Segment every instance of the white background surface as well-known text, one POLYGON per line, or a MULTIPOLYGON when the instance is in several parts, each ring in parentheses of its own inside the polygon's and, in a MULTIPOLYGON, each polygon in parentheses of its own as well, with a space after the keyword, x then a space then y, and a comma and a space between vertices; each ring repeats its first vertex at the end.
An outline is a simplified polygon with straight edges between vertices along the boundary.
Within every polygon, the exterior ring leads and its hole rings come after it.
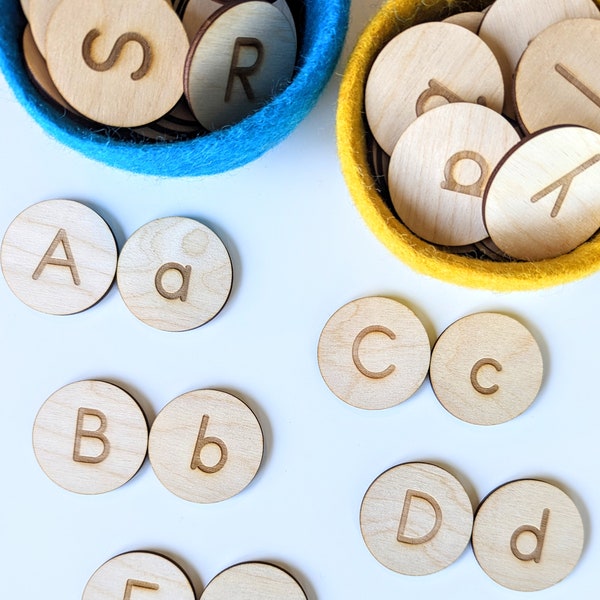
MULTIPOLYGON (((335 75, 315 110, 286 141, 247 167, 211 178, 170 180, 137 176, 95 163, 49 139, 16 102, 2 78, 0 82, 1 177, 0 226, 2 234, 19 211, 40 200, 55 198, 79 199, 98 211, 112 227, 120 247, 139 226, 158 217, 177 215, 194 217, 213 228, 226 244, 234 262, 235 282, 230 300, 217 318, 200 329, 178 334, 160 333, 130 315, 115 286, 99 304, 79 315, 54 318, 29 309, 0 281, 2 384, 0 454, 0 581, 2 598, 60 600, 78 599, 89 577, 106 559, 128 550, 158 550, 180 562, 192 579, 198 593, 221 570, 240 561, 267 560, 285 567, 301 581, 310 600, 343 600, 418 598, 506 599, 523 595, 497 586, 479 567, 469 546, 457 562, 435 575, 417 578, 394 574, 374 560, 361 539, 358 517, 361 500, 372 480, 389 467, 407 461, 430 460, 458 475, 475 503, 500 484, 522 477, 539 477, 558 484, 573 497, 584 517, 587 539, 582 559, 573 573, 559 585, 534 595, 539 599, 595 598, 600 554, 597 525, 600 508, 600 478, 597 459, 599 421, 597 352, 600 276, 535 293, 496 293, 465 289, 416 274, 398 260, 371 234, 353 205, 339 169, 334 134, 336 99, 340 77, 335 75), (44 400, 60 386, 85 378, 107 379, 124 387, 139 401, 151 421, 166 402, 191 389, 213 387, 234 392, 252 407, 263 425, 266 441, 265 459, 254 482, 235 498, 215 505, 196 505, 179 499, 160 484, 147 461, 134 479, 118 490, 93 498, 66 492, 46 478, 34 458, 30 440, 33 420, 44 400), (543 349, 547 368, 543 388, 534 405, 516 421, 484 429, 458 421, 440 406, 426 381, 416 395, 396 408, 372 413, 351 408, 333 396, 320 377, 316 357, 318 337, 328 317, 346 302, 365 295, 386 295, 407 303, 424 320, 432 341, 456 319, 476 311, 500 311, 516 317, 532 329, 543 349)), ((356 1, 340 72, 358 33, 380 3, 356 1)))

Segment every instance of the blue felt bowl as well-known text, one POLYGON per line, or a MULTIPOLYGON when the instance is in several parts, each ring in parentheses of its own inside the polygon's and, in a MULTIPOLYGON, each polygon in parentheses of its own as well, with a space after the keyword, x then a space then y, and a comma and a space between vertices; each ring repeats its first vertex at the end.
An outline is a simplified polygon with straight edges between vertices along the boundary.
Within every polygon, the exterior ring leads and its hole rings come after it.
POLYGON ((93 131, 67 117, 44 100, 32 84, 25 69, 21 46, 22 35, 26 22, 18 0, 0 0, 0 66, 8 83, 18 100, 47 133, 66 145, 89 157, 115 167, 138 173, 162 176, 199 176, 219 173, 239 167, 257 158, 286 138, 312 109, 332 74, 340 54, 348 27, 350 0, 304 0, 304 21, 300 28, 300 45, 296 73, 291 84, 263 108, 236 125, 194 139, 171 142, 137 142, 112 139, 105 134, 93 131))

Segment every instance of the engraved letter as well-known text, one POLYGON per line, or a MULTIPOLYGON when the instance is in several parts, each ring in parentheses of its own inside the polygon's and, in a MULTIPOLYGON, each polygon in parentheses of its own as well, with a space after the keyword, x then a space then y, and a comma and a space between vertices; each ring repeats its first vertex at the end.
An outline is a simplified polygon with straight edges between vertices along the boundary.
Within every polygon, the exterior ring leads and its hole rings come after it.
POLYGON ((525 525, 520 527, 515 530, 511 537, 510 543, 511 551, 516 558, 522 561, 529 561, 533 560, 535 563, 539 563, 541 559, 541 554, 545 538, 550 511, 548 508, 543 510, 541 524, 539 528, 531 525, 525 525), (517 545, 519 537, 526 532, 533 534, 536 539, 536 546, 530 553, 526 554, 523 553, 519 550, 517 545))
POLYGON ((352 350, 352 355, 353 361, 357 369, 365 376, 372 379, 381 379, 390 375, 395 369, 395 365, 391 364, 384 370, 377 372, 371 371, 364 366, 360 358, 359 353, 360 346, 364 338, 368 335, 375 332, 385 334, 389 339, 394 340, 396 339, 396 335, 392 331, 385 327, 381 326, 369 326, 361 331, 356 337, 353 343, 352 350))
POLYGON ((81 407, 78 412, 73 453, 73 461, 91 464, 96 464, 101 462, 106 459, 110 451, 110 443, 105 434, 107 426, 107 420, 105 415, 99 410, 81 407), (81 454, 81 437, 93 438, 100 441, 103 447, 102 451, 99 455, 93 456, 85 456, 81 454), (100 420, 100 426, 95 430, 90 430, 84 429, 84 420, 86 416, 93 416, 100 420))
POLYGON ((438 503, 433 497, 428 494, 408 489, 406 493, 405 499, 397 536, 398 542, 414 545, 422 544, 431 540, 438 532, 442 524, 442 512, 438 503), (408 520, 408 516, 413 498, 418 498, 428 503, 432 508, 435 514, 435 521, 433 526, 429 532, 418 537, 410 537, 405 535, 405 532, 408 520))
POLYGON ((92 58, 92 43, 101 35, 99 29, 93 29, 85 36, 82 46, 82 55, 86 65, 95 71, 102 72, 109 70, 114 66, 119 58, 124 46, 130 42, 136 42, 141 46, 143 53, 142 63, 138 69, 131 73, 131 79, 135 81, 142 79, 148 72, 151 66, 152 60, 152 52, 149 42, 141 35, 134 32, 127 32, 118 37, 107 59, 103 62, 98 62, 92 58))
POLYGON ((202 417, 201 425, 190 467, 193 470, 197 468, 203 472, 209 474, 215 473, 221 470, 224 466, 228 457, 228 452, 227 447, 221 438, 214 437, 206 437, 206 431, 209 419, 207 414, 202 417), (201 456, 202 449, 206 446, 211 444, 216 445, 220 451, 220 460, 213 466, 208 466, 203 463, 201 456))
POLYGON ((160 295, 167 299, 175 299, 179 298, 182 302, 186 302, 192 269, 190 265, 184 266, 178 263, 170 262, 162 265, 158 270, 155 276, 155 286, 160 295), (174 270, 179 272, 182 278, 182 282, 179 288, 172 292, 166 290, 163 285, 162 280, 165 273, 170 270, 174 270))
POLYGON ((599 107, 600 107, 600 97, 581 81, 568 69, 560 63, 555 65, 555 70, 572 85, 582 93, 591 101, 599 107))
MULTIPOLYGON (((438 97, 444 98, 448 103, 463 102, 463 99, 441 83, 435 79, 431 79, 428 84, 428 86, 420 95, 417 100, 416 107, 416 115, 420 116, 427 110, 426 105, 431 98, 438 97)), ((477 103, 484 106, 486 105, 486 97, 481 96, 477 99, 477 103)))
POLYGON ((482 197, 489 174, 489 166, 484 157, 480 154, 473 151, 466 150, 453 154, 446 163, 444 172, 445 180, 441 183, 441 187, 447 190, 478 197, 482 197), (480 174, 477 180, 473 183, 467 185, 459 183, 455 177, 454 170, 458 163, 464 160, 469 160, 473 161, 478 165, 480 174))
POLYGON ((66 231, 61 227, 31 277, 36 280, 40 277, 47 264, 69 268, 75 285, 80 285, 80 280, 67 235, 66 231), (62 258, 54 257, 53 254, 59 244, 62 244, 63 250, 66 258, 62 258))
POLYGON ((237 37, 235 42, 224 100, 229 103, 231 98, 235 76, 239 78, 248 100, 255 100, 255 95, 249 81, 249 76, 257 72, 261 65, 263 60, 264 50, 263 44, 257 38, 237 37), (255 49, 256 53, 256 57, 253 64, 246 66, 241 66, 238 64, 240 57, 241 49, 250 47, 255 49))
POLYGON ((131 600, 133 588, 136 587, 144 589, 153 590, 159 590, 159 585, 155 583, 151 583, 139 580, 128 579, 126 583, 125 593, 123 599, 124 600, 131 600))
POLYGON ((479 372, 483 366, 493 366, 497 372, 502 371, 502 365, 494 359, 490 358, 483 358, 475 363, 470 373, 470 380, 473 387, 479 393, 486 395, 491 395, 497 392, 499 388, 497 384, 487 387, 481 385, 478 380, 478 376, 479 372))

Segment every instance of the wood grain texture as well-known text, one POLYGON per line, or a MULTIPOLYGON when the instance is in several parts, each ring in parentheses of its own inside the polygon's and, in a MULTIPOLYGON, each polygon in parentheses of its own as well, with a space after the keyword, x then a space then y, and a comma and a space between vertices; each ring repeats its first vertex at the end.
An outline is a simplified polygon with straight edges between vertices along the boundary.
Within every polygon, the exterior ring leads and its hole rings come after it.
POLYGON ((259 469, 263 453, 263 437, 260 425, 251 409, 236 396, 216 390, 196 390, 178 397, 165 406, 157 416, 152 426, 149 441, 149 456, 151 464, 158 478, 169 491, 186 500, 199 503, 213 503, 225 500, 241 492, 252 480, 259 469))
POLYGON ((449 566, 463 553, 470 539, 473 521, 473 510, 469 497, 460 482, 452 475, 438 466, 425 463, 406 463, 392 468, 382 474, 371 484, 362 502, 360 513, 360 525, 363 538, 369 550, 378 561, 389 569, 405 575, 428 575, 439 571, 449 566))
POLYGON ((467 422, 479 425, 493 425, 503 423, 516 417, 529 407, 538 394, 543 378, 543 358, 537 341, 528 329, 514 318, 498 313, 476 313, 460 319, 445 330, 438 339, 433 348, 430 371, 430 380, 434 393, 443 406, 453 415, 467 422))
POLYGON ((42 56, 46 57, 46 33, 49 22, 54 11, 62 0, 28 0, 27 16, 32 32, 33 37, 38 48, 42 56))
POLYGON ((66 385, 55 392, 44 402, 35 419, 33 430, 33 446, 36 458, 40 466, 49 478, 64 489, 81 494, 99 494, 111 491, 123 485, 135 475, 145 459, 148 439, 148 430, 144 414, 134 399, 121 388, 103 381, 85 380, 66 385))
POLYGON ((597 192, 600 181, 600 134, 581 127, 566 126, 543 131, 528 138, 514 149, 502 162, 490 181, 484 198, 484 220, 492 241, 506 254, 519 259, 534 261, 559 256, 572 250, 590 238, 600 227, 600 197, 597 192))
POLYGON ((430 342, 425 328, 414 312, 400 302, 382 297, 368 297, 352 301, 341 308, 328 320, 321 333, 318 345, 318 361, 322 377, 329 388, 338 398, 355 407, 365 409, 386 409, 401 403, 414 394, 423 382, 428 372, 430 357, 430 342))
POLYGON ((471 11, 466 12, 458 13, 446 18, 443 22, 459 25, 467 29, 472 32, 477 34, 485 12, 471 11))
POLYGON ((480 505, 475 518, 472 543, 476 558, 483 569, 494 581, 508 588, 519 591, 539 591, 552 586, 564 579, 575 567, 582 552, 585 533, 581 516, 572 499, 558 487, 542 481, 532 480, 521 480, 506 484, 491 493, 480 505))
POLYGON ((29 207, 19 214, 9 226, 4 236, 0 253, 3 274, 11 290, 23 302, 32 308, 45 313, 59 315, 73 314, 89 308, 102 298, 113 282, 117 263, 117 248, 111 229, 98 214, 83 204, 68 200, 57 199, 44 201, 29 207))
POLYGON ((404 31, 391 40, 377 56, 368 76, 365 91, 365 109, 369 125, 377 141, 390 156, 398 139, 405 129, 423 112, 449 102, 484 102, 487 107, 500 112, 504 99, 504 88, 501 71, 493 54, 477 35, 455 24, 433 22, 416 25, 404 31))
POLYGON ((447 104, 428 111, 410 125, 399 138, 390 161, 388 180, 393 205, 402 222, 415 234, 432 243, 448 246, 465 246, 489 237, 483 220, 483 194, 491 173, 508 151, 521 140, 511 124, 494 110, 478 105, 461 102, 447 104))
POLYGON ((127 240, 120 254, 117 269, 117 280, 119 292, 130 311, 139 319, 150 326, 166 331, 186 331, 205 324, 219 313, 229 297, 233 277, 231 260, 223 243, 212 230, 195 220, 181 217, 168 217, 153 221, 141 227, 127 240))

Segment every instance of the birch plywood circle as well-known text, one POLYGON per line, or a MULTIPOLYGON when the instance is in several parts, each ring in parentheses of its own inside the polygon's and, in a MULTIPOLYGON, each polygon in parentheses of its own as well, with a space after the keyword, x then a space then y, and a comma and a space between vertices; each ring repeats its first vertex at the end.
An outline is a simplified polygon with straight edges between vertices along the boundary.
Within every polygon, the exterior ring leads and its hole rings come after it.
POLYGON ((236 565, 225 570, 215 577, 207 586, 201 597, 202 600, 306 600, 306 595, 297 581, 283 569, 270 564, 259 562, 250 562, 236 565))
POLYGON ((114 557, 99 567, 89 580, 83 592, 82 600, 131 600, 148 596, 155 600, 195 600, 196 596, 190 581, 184 571, 173 561, 156 553, 139 551, 125 553, 114 557))
POLYGON ((484 219, 492 241, 505 253, 517 259, 533 261, 556 257, 568 253, 590 238, 600 227, 600 196, 597 191, 600 184, 600 134, 582 127, 566 126, 542 131, 528 138, 509 153, 490 180, 484 199, 484 219))
POLYGON ((148 437, 147 425, 143 412, 133 398, 119 387, 103 381, 85 380, 67 385, 53 393, 44 403, 37 414, 33 428, 33 448, 39 465, 49 478, 64 489, 81 494, 99 494, 114 490, 126 483, 136 474, 143 462, 146 454, 148 437))
POLYGON ((218 314, 228 299, 232 284, 232 266, 228 252, 221 240, 211 229, 192 219, 180 217, 167 217, 150 222, 139 229, 128 239, 120 254, 117 269, 117 281, 120 294, 130 311, 143 322, 158 329, 168 331, 185 331, 203 325, 218 314))
POLYGON ((158 478, 171 492, 188 501, 200 503, 211 503, 223 501, 241 492, 252 480, 259 469, 263 453, 263 436, 259 422, 249 407, 235 396, 216 390, 197 390, 185 394, 168 403, 157 416, 151 429, 149 443, 149 456, 151 464, 158 478))
POLYGON ((436 396, 444 407, 453 415, 467 422, 480 425, 493 425, 503 423, 516 417, 529 407, 537 395, 543 379, 543 360, 539 346, 529 330, 513 318, 497 313, 478 313, 460 319, 442 333, 433 348, 430 371, 431 385, 436 396))
POLYGON ((574 569, 582 553, 585 533, 581 516, 572 499, 558 487, 545 482, 533 480, 520 480, 502 486, 489 495, 480 506, 476 515, 473 532, 473 549, 478 562, 483 569, 494 581, 508 588, 519 591, 538 591, 549 587, 561 581, 574 569))
POLYGON ((484 14, 484 12, 474 11, 468 11, 464 12, 458 13, 446 18, 443 22, 459 25, 474 33, 478 33, 484 14))
POLYGON ((12 292, 25 304, 41 312, 57 315, 74 314, 91 307, 105 295, 114 280, 117 261, 117 248, 112 232, 106 223, 95 211, 80 203, 68 200, 57 199, 44 201, 29 207, 19 214, 9 226, 3 238, 0 256, 3 274, 12 292))
POLYGON ((473 510, 469 497, 460 482, 451 474, 437 466, 425 463, 407 463, 395 467, 383 473, 370 486, 363 500, 360 512, 360 523, 362 535, 369 550, 378 561, 389 569, 405 575, 428 575, 444 569, 458 559, 465 549, 470 539, 473 521, 473 510))
POLYGON ((381 51, 375 60, 367 79, 365 93, 365 111, 371 131, 383 149, 391 155, 395 145, 403 131, 419 116, 428 110, 445 103, 462 101, 483 104, 499 113, 504 99, 504 87, 499 66, 491 51, 476 35, 456 24, 431 22, 413 26, 393 38, 381 51))
POLYGON ((321 334, 318 345, 318 361, 322 377, 332 392, 343 401, 358 408, 367 409, 384 409, 400 404, 416 392, 426 378, 430 359, 430 342, 425 328, 414 312, 400 302, 382 297, 369 297, 353 301, 340 308, 327 322, 321 334))
POLYGON ((42 56, 46 57, 46 33, 49 22, 54 11, 62 0, 28 0, 27 13, 28 20, 30 25, 34 41, 42 56))

